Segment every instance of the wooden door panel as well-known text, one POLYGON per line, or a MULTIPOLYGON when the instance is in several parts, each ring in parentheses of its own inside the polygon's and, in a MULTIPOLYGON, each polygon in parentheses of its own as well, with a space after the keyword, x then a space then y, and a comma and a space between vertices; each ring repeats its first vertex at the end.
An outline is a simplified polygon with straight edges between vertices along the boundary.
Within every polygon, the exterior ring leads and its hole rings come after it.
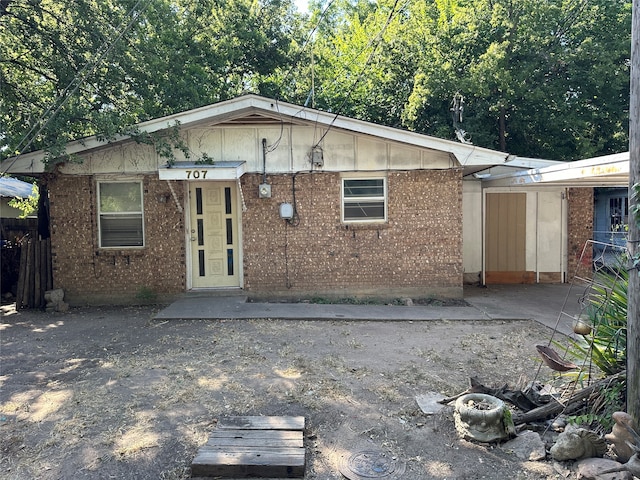
POLYGON ((486 197, 485 244, 485 284, 508 283, 535 283, 535 272, 526 271, 526 193, 488 193, 486 197))

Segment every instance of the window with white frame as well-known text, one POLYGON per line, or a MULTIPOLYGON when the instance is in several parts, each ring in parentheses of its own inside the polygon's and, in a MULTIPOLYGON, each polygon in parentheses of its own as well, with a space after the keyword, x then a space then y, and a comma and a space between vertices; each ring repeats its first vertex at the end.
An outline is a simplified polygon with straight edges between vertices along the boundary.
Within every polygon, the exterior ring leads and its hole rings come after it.
POLYGON ((98 182, 98 218, 100 247, 106 248, 111 247, 140 247, 144 246, 142 182, 138 181, 106 182, 108 181, 98 182))
POLYGON ((386 179, 382 177, 374 178, 342 178, 342 220, 347 223, 352 222, 381 222, 386 221, 387 215, 387 200, 386 179))

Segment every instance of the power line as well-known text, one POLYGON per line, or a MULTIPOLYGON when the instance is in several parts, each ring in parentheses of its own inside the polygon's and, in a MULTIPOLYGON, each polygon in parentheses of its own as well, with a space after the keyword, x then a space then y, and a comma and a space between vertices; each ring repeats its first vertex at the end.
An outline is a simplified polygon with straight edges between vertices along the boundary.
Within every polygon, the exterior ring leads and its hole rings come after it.
MULTIPOLYGON (((317 21, 307 36, 302 46, 298 52, 294 61, 290 68, 285 74, 281 83, 282 88, 285 85, 288 79, 292 74, 294 69, 300 66, 301 60, 306 49, 310 43, 316 31, 319 27, 329 9, 335 0, 330 0, 321 13, 317 21)), ((277 149, 281 141, 283 135, 284 123, 281 117, 280 120, 280 133, 278 139, 268 146, 266 153, 270 153, 277 149)), ((277 112, 280 114, 278 102, 279 100, 277 97, 275 100, 277 112)), ((305 110, 307 104, 296 113, 297 114, 305 110)))
POLYGON ((311 41, 320 24, 323 20, 329 9, 333 4, 335 0, 330 0, 326 6, 322 11, 316 23, 309 33, 300 50, 297 55, 297 57, 294 61, 294 65, 291 66, 289 70, 285 74, 282 83, 285 84, 287 79, 291 74, 294 68, 299 66, 300 60, 307 47, 311 41))
MULTIPOLYGON (((351 86, 335 114, 327 129, 317 142, 312 148, 318 147, 319 145, 329 132, 349 99, 351 95, 362 78, 382 40, 382 37, 390 24, 396 12, 396 7, 398 6, 399 0, 395 0, 394 4, 383 27, 375 38, 377 42, 369 55, 356 79, 351 86)), ((407 5, 409 0, 404 4, 407 5)))
POLYGON ((115 38, 111 41, 105 41, 100 48, 92 60, 88 61, 82 69, 78 72, 53 104, 48 107, 36 121, 29 131, 25 134, 16 147, 18 153, 13 160, 1 174, 5 174, 6 172, 33 143, 37 137, 47 126, 53 119, 60 110, 88 77, 92 74, 112 49, 147 7, 150 3, 150 0, 138 0, 137 2, 128 13, 126 17, 131 17, 129 21, 126 25, 124 20, 116 30, 119 31, 115 38), (147 2, 145 6, 138 10, 138 8, 143 2, 147 2))
MULTIPOLYGON (((379 33, 375 36, 355 55, 353 60, 347 67, 353 65, 358 57, 377 41, 377 43, 370 53, 362 68, 337 111, 333 119, 328 128, 318 141, 312 148, 318 147, 321 142, 329 132, 346 103, 357 85, 361 79, 372 58, 381 42, 382 37, 393 18, 396 13, 396 8, 400 0, 396 0, 389 14, 385 23, 379 33)), ((285 76, 282 83, 284 84, 294 68, 299 66, 301 57, 314 34, 334 0, 331 0, 322 12, 318 21, 307 38, 302 48, 298 54, 295 65, 291 67, 285 76)), ((278 147, 282 134, 282 127, 279 139, 269 146, 269 153, 278 147)), ((305 101, 305 105, 300 109, 298 113, 304 111, 307 105, 305 101)), ((407 6, 411 0, 408 0, 404 3, 403 8, 407 6)))

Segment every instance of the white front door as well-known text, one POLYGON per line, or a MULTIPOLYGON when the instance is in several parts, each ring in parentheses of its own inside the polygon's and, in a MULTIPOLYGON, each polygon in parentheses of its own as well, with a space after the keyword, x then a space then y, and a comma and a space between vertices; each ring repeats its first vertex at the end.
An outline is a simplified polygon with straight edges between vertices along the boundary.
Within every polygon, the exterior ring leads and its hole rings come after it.
POLYGON ((235 182, 190 182, 189 186, 191 231, 190 229, 192 277, 192 288, 233 287, 239 287, 238 222, 235 182))

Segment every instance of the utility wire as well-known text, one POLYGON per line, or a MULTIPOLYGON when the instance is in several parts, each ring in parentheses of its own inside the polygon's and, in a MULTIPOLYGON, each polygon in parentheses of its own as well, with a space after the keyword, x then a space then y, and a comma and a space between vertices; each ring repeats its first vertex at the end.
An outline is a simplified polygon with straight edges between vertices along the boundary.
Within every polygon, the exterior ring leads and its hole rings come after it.
POLYGON ((329 132, 349 99, 351 95, 362 78, 368 66, 381 42, 383 36, 387 28, 391 22, 396 12, 396 7, 398 6, 399 0, 395 0, 394 4, 383 27, 375 38, 377 42, 376 44, 370 53, 361 70, 353 83, 349 89, 342 103, 341 103, 327 129, 324 133, 312 148, 318 147, 319 145, 329 132))
MULTIPOLYGON (((281 83, 283 87, 292 74, 294 69, 300 66, 301 60, 308 46, 310 45, 314 35, 334 1, 335 0, 330 0, 321 13, 317 21, 311 30, 297 54, 293 63, 289 69, 285 74, 281 83)), ((284 123, 281 116, 280 121, 280 133, 278 139, 268 146, 266 152, 269 153, 277 149, 281 141, 283 135, 284 123)), ((278 98, 276 98, 276 108, 279 114, 280 114, 278 102, 278 98)), ((306 108, 306 103, 303 108, 298 111, 295 115, 301 112, 306 108)))
POLYGON ((286 81, 291 74, 295 68, 299 66, 302 55, 305 51, 307 47, 311 42, 315 33, 323 20, 329 9, 333 4, 335 0, 330 0, 321 13, 317 21, 311 30, 303 44, 294 61, 294 63, 285 74, 282 82, 283 86, 286 82, 286 81))
POLYGON ((107 55, 142 13, 150 3, 150 0, 138 0, 137 2, 128 13, 126 17, 131 17, 128 23, 122 22, 116 31, 120 30, 116 37, 110 42, 106 41, 100 48, 98 53, 92 60, 88 61, 82 69, 77 73, 58 98, 38 119, 27 133, 23 137, 18 144, 17 149, 18 153, 11 162, 1 174, 3 176, 6 172, 33 143, 37 137, 46 127, 51 122, 55 116, 88 77, 92 74, 107 55), (145 6, 138 10, 138 8, 143 2, 147 2, 145 6), (100 50, 104 50, 100 54, 100 50))

